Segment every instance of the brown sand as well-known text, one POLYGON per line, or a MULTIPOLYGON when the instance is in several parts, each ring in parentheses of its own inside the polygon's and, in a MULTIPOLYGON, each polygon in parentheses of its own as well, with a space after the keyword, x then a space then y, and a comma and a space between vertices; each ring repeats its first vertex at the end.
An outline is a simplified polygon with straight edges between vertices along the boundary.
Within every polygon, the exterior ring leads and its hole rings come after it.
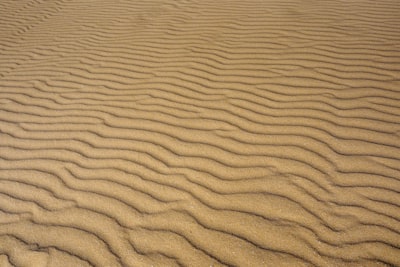
POLYGON ((82 0, 2 0, 0 9, 0 266, 307 266, 400 266, 400 0, 385 1, 225 0, 86 1, 82 0))

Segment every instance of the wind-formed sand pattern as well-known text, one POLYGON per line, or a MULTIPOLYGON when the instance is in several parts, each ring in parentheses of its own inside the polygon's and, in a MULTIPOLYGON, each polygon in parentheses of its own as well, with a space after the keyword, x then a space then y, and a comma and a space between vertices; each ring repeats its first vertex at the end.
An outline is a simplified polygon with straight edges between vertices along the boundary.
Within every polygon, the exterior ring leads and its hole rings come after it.
POLYGON ((224 0, 87 1, 83 0, 2 0, 0 8, 0 266, 110 266, 400 266, 400 2, 395 0, 382 1, 224 0))

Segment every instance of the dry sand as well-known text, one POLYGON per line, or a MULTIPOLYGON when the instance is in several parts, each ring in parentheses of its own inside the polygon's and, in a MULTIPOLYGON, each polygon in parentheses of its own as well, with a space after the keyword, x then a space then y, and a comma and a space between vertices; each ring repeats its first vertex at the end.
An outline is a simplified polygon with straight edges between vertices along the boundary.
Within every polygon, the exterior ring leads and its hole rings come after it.
POLYGON ((232 1, 224 0, 87 1, 83 0, 2 0, 0 9, 0 266, 253 266, 400 266, 400 2, 396 0, 313 1, 299 0, 232 1))

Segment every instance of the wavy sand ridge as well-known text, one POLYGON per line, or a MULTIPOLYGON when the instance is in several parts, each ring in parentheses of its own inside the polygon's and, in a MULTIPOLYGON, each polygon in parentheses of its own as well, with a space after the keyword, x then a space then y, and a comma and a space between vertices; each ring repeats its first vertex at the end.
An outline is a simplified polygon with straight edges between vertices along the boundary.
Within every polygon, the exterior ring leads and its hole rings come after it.
POLYGON ((0 1, 0 237, 0 266, 13 266, 348 266, 400 265, 400 2, 396 1, 221 1, 82 1, 0 1))

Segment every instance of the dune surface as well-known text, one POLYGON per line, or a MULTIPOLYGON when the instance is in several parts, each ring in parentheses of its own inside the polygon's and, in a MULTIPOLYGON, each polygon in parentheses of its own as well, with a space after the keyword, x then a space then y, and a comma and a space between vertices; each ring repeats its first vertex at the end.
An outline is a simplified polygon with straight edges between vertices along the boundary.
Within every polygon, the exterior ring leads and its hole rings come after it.
POLYGON ((393 0, 314 1, 292 0, 200 0, 152 0, 148 1, 108 0, 89 1, 79 0, 2 0, 0 4, 0 266, 288 266, 400 266, 400 2, 393 0))

